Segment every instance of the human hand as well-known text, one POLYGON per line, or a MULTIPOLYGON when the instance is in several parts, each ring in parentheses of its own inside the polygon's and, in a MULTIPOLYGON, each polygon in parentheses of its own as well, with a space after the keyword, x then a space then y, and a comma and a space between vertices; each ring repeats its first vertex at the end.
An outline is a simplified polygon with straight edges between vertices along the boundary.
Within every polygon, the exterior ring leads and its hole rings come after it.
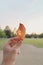
POLYGON ((6 44, 3 49, 3 61, 5 64, 3 65, 9 65, 13 64, 14 61, 14 64, 17 57, 20 52, 20 48, 22 44, 22 40, 18 40, 17 36, 16 38, 13 38, 9 40, 6 44), (10 44, 13 44, 11 48, 10 44), (17 41, 14 41, 15 40, 17 41))

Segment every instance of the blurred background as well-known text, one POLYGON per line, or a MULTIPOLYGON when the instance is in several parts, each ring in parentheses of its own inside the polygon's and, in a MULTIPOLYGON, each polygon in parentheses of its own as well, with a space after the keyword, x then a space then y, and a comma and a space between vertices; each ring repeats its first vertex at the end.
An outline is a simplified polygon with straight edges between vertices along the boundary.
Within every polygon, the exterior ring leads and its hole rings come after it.
POLYGON ((23 42, 24 43, 21 50, 22 52, 22 54, 19 58, 19 60, 17 60, 17 64, 15 65, 43 65, 43 0, 0 0, 0 64, 3 56, 3 50, 2 52, 3 48, 3 47, 7 41, 11 38, 16 36, 16 32, 18 28, 19 24, 19 23, 23 23, 25 25, 26 29, 26 34, 25 38, 23 42))

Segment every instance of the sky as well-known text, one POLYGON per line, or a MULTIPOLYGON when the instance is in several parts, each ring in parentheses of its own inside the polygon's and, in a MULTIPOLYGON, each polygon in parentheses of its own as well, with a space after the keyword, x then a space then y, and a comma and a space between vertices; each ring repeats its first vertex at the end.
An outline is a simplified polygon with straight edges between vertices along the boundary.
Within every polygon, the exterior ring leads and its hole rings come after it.
POLYGON ((0 0, 0 27, 4 29, 6 25, 7 26, 8 25, 12 31, 15 27, 16 29, 19 25, 19 23, 23 23, 25 25, 26 29, 26 33, 30 33, 35 32, 33 33, 38 33, 38 34, 43 32, 43 0, 0 0))

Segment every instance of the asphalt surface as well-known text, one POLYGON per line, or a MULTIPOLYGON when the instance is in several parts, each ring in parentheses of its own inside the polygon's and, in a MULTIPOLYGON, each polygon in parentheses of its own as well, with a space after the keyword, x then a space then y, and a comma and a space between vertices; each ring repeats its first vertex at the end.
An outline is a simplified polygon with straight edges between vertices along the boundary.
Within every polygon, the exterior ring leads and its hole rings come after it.
MULTIPOLYGON (((18 57, 16 61, 15 65, 43 65, 43 48, 37 48, 31 45, 25 44, 21 47, 21 53, 18 57)), ((0 51, 0 64, 2 62, 3 56, 3 51, 0 51)))

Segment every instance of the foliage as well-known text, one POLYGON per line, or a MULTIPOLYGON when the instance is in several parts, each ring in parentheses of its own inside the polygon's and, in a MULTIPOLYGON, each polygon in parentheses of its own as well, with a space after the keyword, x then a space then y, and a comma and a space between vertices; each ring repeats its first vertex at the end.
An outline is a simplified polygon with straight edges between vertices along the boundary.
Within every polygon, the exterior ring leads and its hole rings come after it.
POLYGON ((27 34, 26 35, 25 37, 27 38, 31 38, 31 35, 27 34))
MULTIPOLYGON (((16 28, 14 28, 14 31, 11 30, 9 26, 6 26, 4 30, 3 31, 0 27, 0 38, 4 38, 2 37, 6 38, 5 37, 9 38, 17 36, 16 35, 16 28)), ((26 34, 26 36, 24 37, 29 38, 43 38, 43 33, 39 34, 34 33, 30 34, 26 34)))
POLYGON ((5 37, 6 37, 6 36, 5 32, 1 29, 0 30, 0 38, 5 37))
POLYGON ((43 38, 43 34, 42 32, 39 36, 39 38, 43 38))
POLYGON ((11 36, 11 31, 9 27, 10 26, 6 26, 4 30, 7 37, 8 38, 12 37, 11 36))
POLYGON ((43 38, 43 33, 39 34, 26 34, 26 36, 24 37, 29 38, 43 38))

